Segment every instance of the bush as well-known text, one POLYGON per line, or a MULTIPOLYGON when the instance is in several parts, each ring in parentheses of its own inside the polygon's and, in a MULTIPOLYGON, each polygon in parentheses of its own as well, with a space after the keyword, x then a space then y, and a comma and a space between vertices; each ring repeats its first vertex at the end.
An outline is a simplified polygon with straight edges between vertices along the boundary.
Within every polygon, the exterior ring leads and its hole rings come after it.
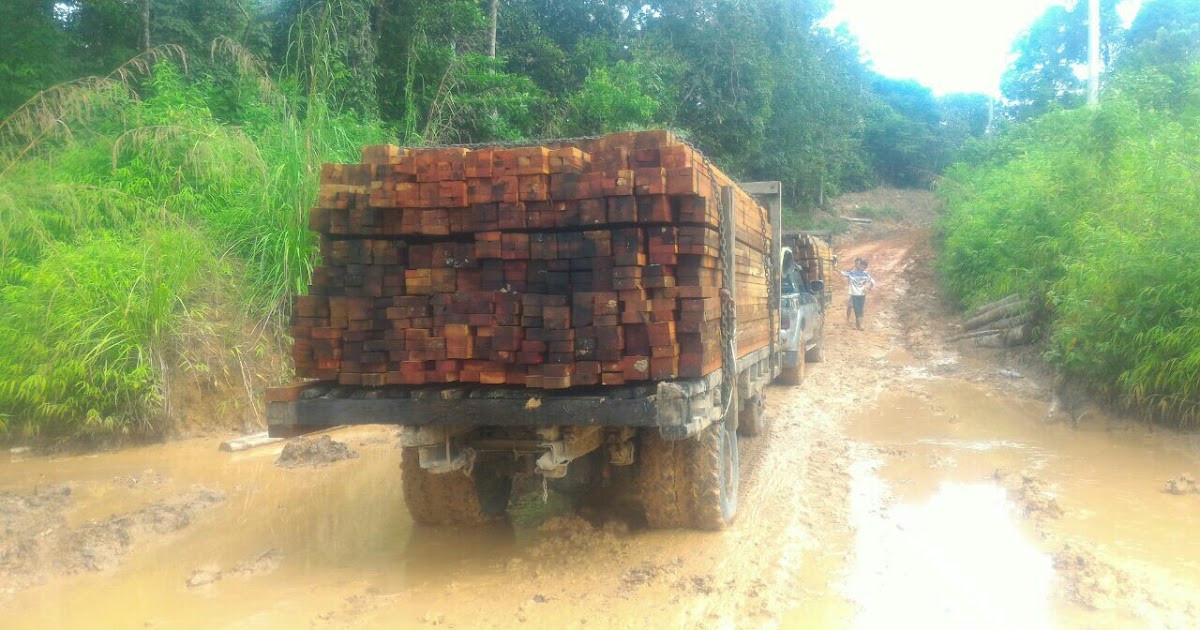
POLYGON ((317 252, 314 238, 307 228, 307 211, 316 195, 322 161, 357 161, 360 147, 386 138, 379 126, 328 112, 319 97, 306 96, 303 119, 289 96, 259 76, 239 76, 237 121, 217 121, 207 104, 219 92, 226 101, 231 90, 205 79, 183 76, 173 64, 160 60, 143 83, 114 90, 111 82, 86 82, 74 87, 60 102, 89 104, 53 111, 55 100, 26 118, 0 123, 0 285, 0 432, 16 430, 29 434, 75 435, 120 430, 152 431, 165 401, 166 377, 173 370, 222 372, 227 366, 199 364, 187 345, 220 347, 224 351, 204 353, 217 363, 239 354, 245 330, 281 331, 292 296, 306 289, 317 252))
POLYGON ((6 285, 0 295, 0 414, 19 419, 21 432, 65 434, 105 431, 148 423, 162 396, 156 384, 178 319, 186 314, 186 306, 203 276, 217 268, 210 243, 185 227, 123 237, 102 233, 80 236, 75 244, 50 244, 39 262, 22 273, 19 282, 6 285))
POLYGON ((970 308, 1014 292, 1031 296, 1051 310, 1046 358, 1067 373, 1093 384, 1098 391, 1164 419, 1193 424, 1200 418, 1200 268, 1197 264, 1200 224, 1194 208, 1200 207, 1193 156, 1200 152, 1197 112, 1167 112, 1143 106, 1128 89, 1098 109, 1058 112, 1015 128, 972 163, 953 168, 940 189, 948 210, 938 229, 942 252, 937 268, 951 295, 970 308))

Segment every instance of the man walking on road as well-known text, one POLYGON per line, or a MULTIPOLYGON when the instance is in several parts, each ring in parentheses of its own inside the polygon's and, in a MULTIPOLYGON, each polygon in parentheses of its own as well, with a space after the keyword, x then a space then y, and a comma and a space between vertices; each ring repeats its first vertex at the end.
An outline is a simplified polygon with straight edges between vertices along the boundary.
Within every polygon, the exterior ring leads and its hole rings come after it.
POLYGON ((856 328, 863 331, 863 316, 866 300, 866 295, 869 290, 875 288, 876 282, 867 271, 868 262, 865 258, 857 257, 855 261, 855 269, 838 271, 849 280, 849 301, 846 311, 846 321, 849 325, 852 310, 855 316, 856 328))

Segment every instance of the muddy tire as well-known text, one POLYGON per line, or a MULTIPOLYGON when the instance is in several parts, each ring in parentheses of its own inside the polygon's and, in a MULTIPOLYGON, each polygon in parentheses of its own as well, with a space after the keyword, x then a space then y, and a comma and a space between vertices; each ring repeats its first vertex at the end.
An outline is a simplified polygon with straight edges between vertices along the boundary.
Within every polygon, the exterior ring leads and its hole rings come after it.
POLYGON ((824 360, 824 336, 822 330, 818 335, 817 343, 811 348, 805 351, 805 360, 806 363, 822 363, 824 360))
POLYGON ((640 491, 641 501, 648 524, 653 528, 675 528, 688 526, 689 504, 687 487, 686 445, 693 440, 669 441, 664 439, 657 429, 645 429, 641 433, 637 452, 639 456, 635 482, 640 491))
POLYGON ((788 386, 797 386, 803 383, 805 376, 805 365, 806 361, 799 361, 796 367, 783 367, 777 379, 778 384, 788 386))
POLYGON ((693 493, 691 520, 694 528, 709 530, 722 530, 734 521, 737 509, 740 461, 738 449, 737 432, 729 429, 727 423, 719 422, 712 425, 693 440, 689 440, 690 451, 688 459, 693 493))
POLYGON ((418 448, 404 448, 402 455, 401 471, 404 501, 414 522, 424 525, 476 525, 504 518, 512 487, 512 480, 478 461, 469 476, 461 471, 442 474, 431 473, 419 467, 418 448))
POLYGON ((767 429, 767 421, 763 398, 761 394, 744 401, 739 412, 737 432, 741 435, 753 437, 764 434, 767 429))
POLYGON ((728 429, 725 421, 713 425, 694 438, 677 441, 666 441, 655 429, 642 432, 637 480, 640 489, 643 508, 649 525, 654 528, 670 528, 689 527, 718 531, 730 524, 736 516, 739 462, 736 432, 728 429))

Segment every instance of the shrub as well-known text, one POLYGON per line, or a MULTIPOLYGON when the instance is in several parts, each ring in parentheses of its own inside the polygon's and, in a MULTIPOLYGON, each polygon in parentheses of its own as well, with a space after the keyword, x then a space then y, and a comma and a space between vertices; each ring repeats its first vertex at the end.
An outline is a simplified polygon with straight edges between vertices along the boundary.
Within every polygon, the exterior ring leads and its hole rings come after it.
POLYGON ((948 209, 938 229, 942 253, 937 267, 949 293, 969 308, 1017 291, 1041 301, 1051 310, 1046 357, 1066 373, 1082 379, 1113 398, 1164 419, 1193 424, 1200 418, 1200 271, 1196 246, 1200 241, 1200 197, 1193 158, 1200 150, 1196 111, 1166 112, 1142 105, 1128 89, 1098 109, 1057 112, 1015 128, 972 163, 955 166, 940 189, 948 209))

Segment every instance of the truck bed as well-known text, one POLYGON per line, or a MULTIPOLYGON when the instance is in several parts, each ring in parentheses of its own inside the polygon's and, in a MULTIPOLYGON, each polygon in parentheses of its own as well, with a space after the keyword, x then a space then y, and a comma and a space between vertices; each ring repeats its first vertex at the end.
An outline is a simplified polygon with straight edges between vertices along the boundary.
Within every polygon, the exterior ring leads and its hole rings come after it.
MULTIPOLYGON (((267 398, 267 419, 271 437, 289 437, 338 425, 359 424, 515 426, 606 426, 659 427, 668 438, 684 439, 711 421, 720 398, 721 371, 703 377, 621 386, 588 387, 559 390, 539 390, 519 387, 454 384, 431 386, 401 386, 367 387, 321 383, 271 390, 267 398)), ((774 376, 771 372, 769 348, 762 348, 739 359, 739 387, 760 387, 774 376)))

